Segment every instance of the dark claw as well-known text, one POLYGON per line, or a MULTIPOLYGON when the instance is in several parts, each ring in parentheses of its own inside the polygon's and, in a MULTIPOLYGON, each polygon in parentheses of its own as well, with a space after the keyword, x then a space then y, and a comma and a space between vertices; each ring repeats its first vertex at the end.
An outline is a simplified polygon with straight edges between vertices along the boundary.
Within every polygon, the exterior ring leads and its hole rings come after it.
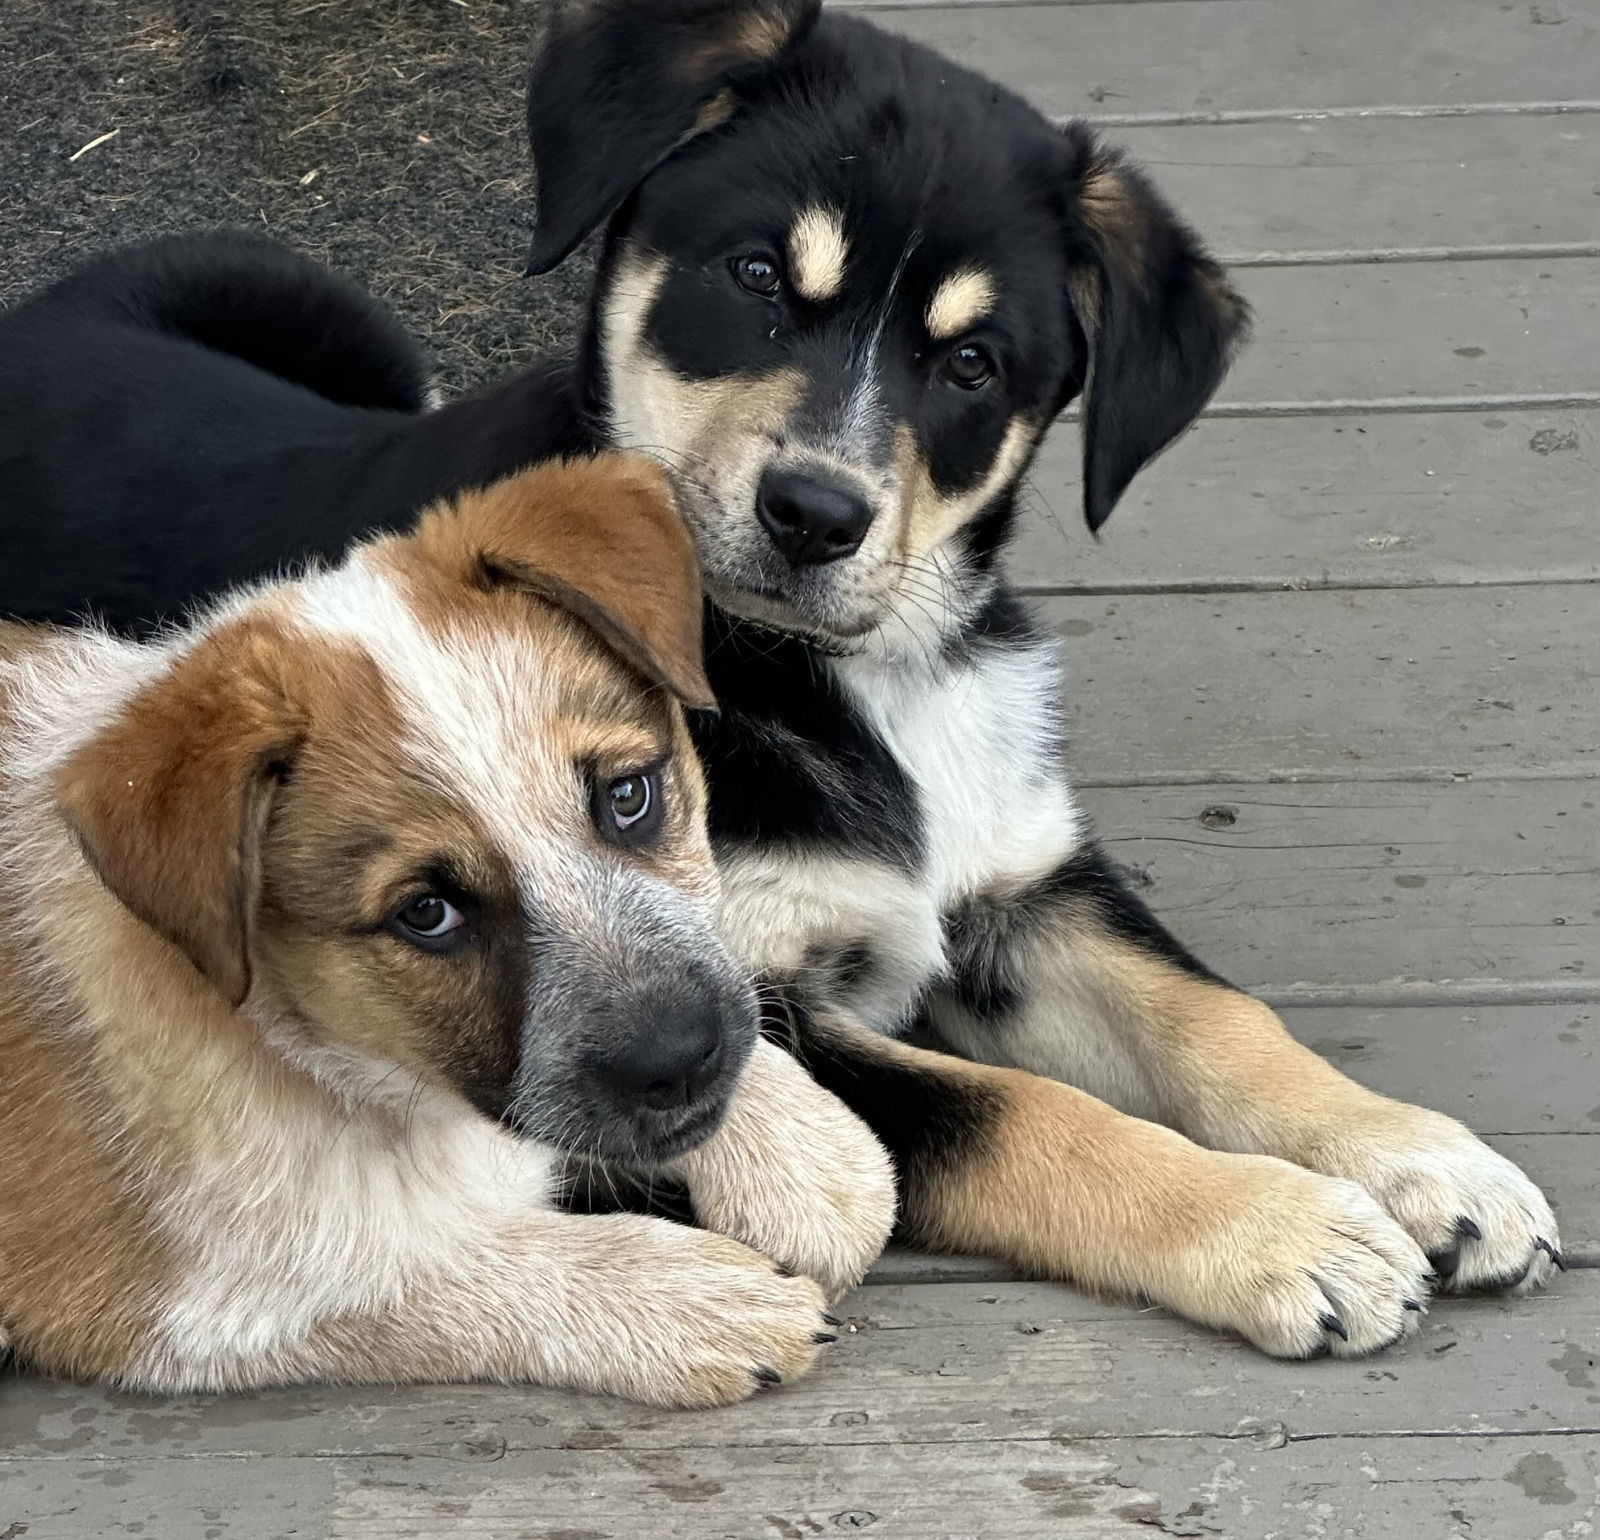
POLYGON ((775 1274, 781 1278, 790 1279, 796 1276, 792 1271, 780 1265, 775 1265, 774 1270, 775 1274))
POLYGON ((1440 1274, 1436 1271, 1431 1271, 1423 1275, 1421 1281, 1431 1289, 1437 1286, 1442 1280, 1440 1274))
POLYGON ((767 1366, 757 1366, 753 1371, 754 1377, 763 1384, 774 1385, 782 1383, 782 1377, 779 1372, 767 1366))
POLYGON ((1420 1312, 1423 1308, 1420 1302, 1414 1299, 1408 1299, 1402 1301, 1404 1309, 1411 1312, 1420 1312))
POLYGON ((837 1342, 838 1338, 836 1334, 827 1332, 815 1332, 812 1338, 813 1343, 819 1345, 837 1342))
POLYGON ((1329 1312, 1324 1312, 1320 1318, 1320 1323, 1324 1329, 1336 1335, 1345 1342, 1349 1342, 1349 1336, 1345 1327, 1338 1317, 1329 1312))
POLYGON ((1476 1240, 1483 1240, 1482 1232, 1477 1223, 1467 1216, 1460 1216, 1456 1222, 1456 1231, 1458 1235, 1476 1240))
POLYGON ((1534 1244, 1535 1250, 1542 1251, 1548 1256, 1555 1267, 1560 1271, 1566 1271, 1566 1265, 1562 1254, 1556 1250, 1549 1240, 1541 1237, 1536 1239, 1534 1244))
POLYGON ((827 1312, 822 1312, 821 1317, 824 1322, 831 1326, 839 1326, 843 1323, 839 1318, 827 1312))

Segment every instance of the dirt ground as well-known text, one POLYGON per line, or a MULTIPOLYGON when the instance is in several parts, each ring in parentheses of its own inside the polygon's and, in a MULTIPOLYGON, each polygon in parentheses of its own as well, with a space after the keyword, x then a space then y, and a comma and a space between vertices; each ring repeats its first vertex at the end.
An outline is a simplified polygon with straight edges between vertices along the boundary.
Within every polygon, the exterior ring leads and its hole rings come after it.
POLYGON ((105 248, 169 232, 224 226, 262 229, 359 278, 397 308, 436 355, 443 383, 454 388, 497 377, 570 340, 590 269, 582 259, 539 281, 520 277, 533 209, 523 125, 523 82, 548 0, 0 0, 0 303, 10 302, 105 248))

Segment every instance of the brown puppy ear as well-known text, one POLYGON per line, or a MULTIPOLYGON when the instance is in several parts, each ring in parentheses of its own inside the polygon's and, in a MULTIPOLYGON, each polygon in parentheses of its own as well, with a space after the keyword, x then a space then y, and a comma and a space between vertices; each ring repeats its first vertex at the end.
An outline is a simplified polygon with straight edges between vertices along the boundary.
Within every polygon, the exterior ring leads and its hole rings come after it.
POLYGON ((686 706, 710 710, 716 703, 703 666, 701 586, 693 545, 659 467, 642 457, 610 453, 589 460, 545 464, 459 500, 452 520, 479 572, 493 582, 515 586, 565 608, 587 624, 619 656, 650 682, 668 687, 686 706))
POLYGON ((70 757, 56 775, 56 800, 100 880, 131 912, 183 951, 233 1006, 242 1002, 250 988, 249 932, 259 885, 259 846, 273 794, 295 752, 301 730, 287 700, 285 639, 260 620, 246 620, 220 628, 173 662, 166 673, 131 697, 112 721, 70 757))
POLYGON ((1229 285, 1225 273, 1144 177, 1117 153, 1100 147, 1080 124, 1065 132, 1072 160, 1066 213, 1070 255, 1076 274, 1072 295, 1088 344, 1090 361, 1084 403, 1084 508, 1091 531, 1100 528, 1135 474, 1191 424, 1220 383, 1249 328, 1249 306, 1229 285))
POLYGON ((733 103, 718 96, 740 80, 770 68, 815 23, 821 0, 583 0, 568 7, 551 26, 531 71, 527 121, 538 186, 537 224, 527 273, 540 274, 558 265, 584 237, 611 216, 643 178, 681 142, 727 117, 733 103))

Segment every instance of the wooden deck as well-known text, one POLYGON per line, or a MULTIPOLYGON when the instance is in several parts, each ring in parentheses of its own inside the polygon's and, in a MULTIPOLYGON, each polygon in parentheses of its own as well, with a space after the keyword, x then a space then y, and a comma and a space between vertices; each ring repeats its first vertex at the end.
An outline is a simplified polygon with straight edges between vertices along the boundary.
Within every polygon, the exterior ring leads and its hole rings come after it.
POLYGON ((894 1256, 845 1305, 850 1331, 809 1379, 734 1410, 673 1415, 537 1390, 307 1391, 220 1401, 101 1395, 22 1379, 0 1386, 0 1540, 422 1540, 791 1539, 867 1530, 877 1540, 1170 1535, 1252 1540, 1589 1540, 1600 1532, 1600 324, 1600 0, 1142 0, 1024 5, 975 0, 958 6, 878 5, 877 17, 1019 87, 1052 112, 1093 114, 1136 153, 1231 261, 1260 314, 1257 337, 1207 420, 1138 484, 1097 544, 1079 528, 1073 430, 1059 432, 1040 466, 1018 568, 1071 642, 1076 759, 1087 802, 1163 914, 1216 967, 1279 1002, 1302 1037, 1368 1084, 1463 1116, 1549 1188, 1575 1268, 1538 1300, 1439 1304, 1406 1348, 1368 1362, 1279 1365, 1157 1313, 1103 1306, 985 1265, 894 1256))

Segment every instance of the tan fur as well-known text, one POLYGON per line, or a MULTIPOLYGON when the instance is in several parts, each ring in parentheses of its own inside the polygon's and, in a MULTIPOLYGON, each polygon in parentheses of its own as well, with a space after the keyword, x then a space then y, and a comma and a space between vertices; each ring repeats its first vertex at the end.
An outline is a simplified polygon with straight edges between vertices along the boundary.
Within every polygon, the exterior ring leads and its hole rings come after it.
MULTIPOLYGON (((1529 1250, 1536 1236, 1558 1249, 1558 1231, 1545 1199, 1526 1177, 1452 1118, 1378 1095, 1354 1082, 1293 1038, 1271 1007, 1229 986, 1202 978, 1105 930, 1088 905, 1041 928, 1033 956, 1021 959, 1032 993, 1003 1033, 967 1029, 961 1011, 947 1003, 938 1013, 939 1032, 962 1050, 1089 1087, 1121 1107, 1170 1126, 1209 1150, 1285 1163, 1362 1188, 1414 1243, 1430 1253, 1451 1249, 1458 1215, 1479 1215, 1486 1236, 1464 1265, 1469 1277, 1532 1289, 1549 1277, 1549 1255, 1529 1250)), ((1048 1234, 1023 1217, 1018 1236, 1048 1234)), ((1208 1225, 1215 1221, 1215 1196, 1199 1210, 1208 1225)), ((973 1194, 991 1191, 984 1178, 973 1176, 973 1194)), ((1041 1252, 1028 1265, 1048 1266, 1041 1252)), ((1219 1184, 1216 1196, 1235 1201, 1219 1184)))
POLYGON ((1550 1258, 1527 1250, 1536 1235, 1558 1249, 1558 1227, 1541 1193, 1509 1162, 1491 1150, 1459 1122, 1431 1110, 1384 1097, 1356 1083, 1295 1039, 1270 1007, 1232 988, 1198 979, 1122 944, 1103 940, 1088 949, 1085 962, 1105 980, 1106 998, 1117 1003, 1121 1031, 1138 1044, 1158 1081, 1168 1120, 1201 1143, 1216 1149, 1271 1155, 1362 1186, 1430 1253, 1451 1248, 1458 1214, 1477 1214, 1487 1235, 1468 1260, 1468 1278, 1451 1281, 1465 1287, 1474 1272, 1484 1280, 1518 1279, 1528 1269, 1522 1288, 1534 1288, 1549 1275, 1550 1258))
MULTIPOLYGON (((0 620, 0 663, 19 659, 27 653, 48 646, 52 632, 46 626, 0 620)), ((0 681, 0 691, 5 687, 0 681)), ((4 698, 0 692, 0 700, 4 698)))
POLYGON ((1361 1190, 1275 1159, 1207 1151, 1167 1128, 1127 1116, 1077 1089, 1020 1071, 955 1060, 835 1022, 827 1030, 850 1038, 853 1055, 883 1059, 945 1082, 952 1106, 979 1105, 990 1132, 983 1146, 928 1172, 908 1187, 903 1221, 909 1238, 927 1247, 1000 1257, 1041 1276, 1070 1280, 1089 1289, 1158 1302, 1202 1323, 1241 1333, 1270 1353, 1302 1357, 1323 1344, 1322 1315, 1331 1307, 1316 1279, 1345 1285, 1352 1345, 1334 1351, 1366 1351, 1413 1328, 1415 1317, 1404 1301, 1424 1298, 1428 1262, 1416 1243, 1361 1190))
POLYGON ((788 233, 787 244, 790 277, 796 292, 811 303, 822 304, 836 298, 843 290, 848 259, 848 247, 841 218, 834 210, 818 207, 803 209, 796 217, 788 233))
POLYGON ((688 705, 704 708, 715 704, 700 657, 700 619, 684 597, 700 588, 694 551, 660 468, 643 458, 609 457, 605 462, 604 496, 595 496, 593 464, 581 462, 543 466, 433 512, 398 549, 397 564, 414 569, 418 587, 428 579, 491 586, 500 583, 546 598, 577 616, 651 681, 666 686, 688 705))
POLYGON ((307 725, 303 657, 275 616, 264 612, 220 627, 177 661, 162 687, 139 693, 109 728, 71 758, 56 777, 55 800, 99 877, 139 918, 178 947, 236 1006, 247 994, 250 980, 246 943, 259 876, 259 839, 270 811, 274 764, 291 756, 307 725))
POLYGON ((716 79, 730 70, 775 57, 787 47, 793 35, 793 22, 781 16, 748 11, 735 17, 724 33, 696 43, 684 51, 675 62, 675 72, 682 81, 693 84, 716 79))
MULTIPOLYGON (((681 445, 686 467, 696 475, 703 464, 718 466, 745 438, 758 436, 791 413, 801 398, 805 382, 795 370, 779 369, 761 376, 735 375, 716 380, 690 381, 681 378, 650 353, 642 338, 647 317, 666 272, 665 258, 636 249, 621 256, 608 299, 608 361, 613 368, 629 372, 632 395, 639 404, 641 421, 620 423, 618 431, 625 438, 637 435, 649 441, 654 424, 672 424, 671 442, 681 445)), ((684 509, 692 525, 695 509, 684 509)))
POLYGON ((680 138, 680 144, 685 143, 719 126, 731 117, 737 105, 737 98, 731 90, 724 88, 698 109, 689 127, 680 138))
POLYGON ((967 331, 989 314, 997 298, 992 276, 977 268, 964 268, 946 277, 934 292, 927 307, 925 324, 930 336, 937 340, 947 340, 967 331))
POLYGON ((1099 237, 1103 250, 1123 268, 1129 280, 1139 282, 1144 269, 1148 234, 1147 217, 1143 203, 1134 193, 1115 163, 1097 159, 1079 185, 1079 203, 1084 220, 1099 237))
POLYGON ((909 563, 928 560, 941 546, 1017 474, 1039 438, 1040 427, 1019 415, 1012 419, 988 473, 972 489, 952 495, 941 494, 934 485, 921 449, 909 429, 903 425, 896 429, 895 467, 902 490, 898 550, 902 560, 909 563))
MULTIPOLYGON (((652 860, 666 880, 704 900, 714 889, 701 786, 678 707, 638 675, 704 700, 698 648, 699 589, 685 539, 653 469, 617 457, 539 471, 426 516, 416 536, 375 541, 336 572, 235 600, 186 636, 141 648, 93 635, 0 626, 0 1164, 0 1315, 8 1340, 39 1369, 154 1389, 225 1388, 318 1379, 534 1378, 682 1406, 749 1395, 759 1366, 796 1374, 813 1358, 821 1291, 732 1240, 649 1220, 563 1217, 547 1207, 552 1157, 476 1113, 462 1093, 499 1053, 476 959, 444 966, 376 935, 418 864, 445 855, 487 901, 517 881, 506 839, 597 839, 585 814, 570 833, 555 798, 573 798, 579 767, 673 749, 673 810, 652 860), (501 827, 496 803, 459 795, 447 741, 418 758, 416 704, 359 639, 313 618, 395 603, 445 660, 484 658, 529 764, 497 758, 492 773, 512 777, 518 830, 501 827)), ((722 1158, 759 1185, 759 1167, 733 1147, 722 1158)))

